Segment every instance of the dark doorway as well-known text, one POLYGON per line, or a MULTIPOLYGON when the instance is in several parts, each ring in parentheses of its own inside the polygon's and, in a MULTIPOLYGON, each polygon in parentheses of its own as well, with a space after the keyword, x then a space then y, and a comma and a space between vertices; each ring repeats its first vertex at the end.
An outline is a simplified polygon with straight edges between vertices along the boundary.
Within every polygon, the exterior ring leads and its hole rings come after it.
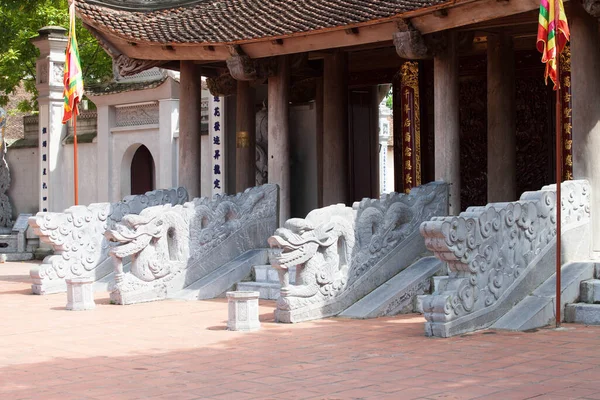
POLYGON ((152 155, 146 146, 141 145, 134 154, 131 165, 131 194, 134 195, 143 194, 154 189, 154 163, 152 155))
POLYGON ((352 88, 349 94, 349 116, 351 155, 351 201, 359 201, 366 197, 371 198, 378 198, 380 194, 379 185, 378 157, 379 153, 378 140, 378 127, 379 105, 377 94, 377 86, 368 86, 370 87, 352 88))

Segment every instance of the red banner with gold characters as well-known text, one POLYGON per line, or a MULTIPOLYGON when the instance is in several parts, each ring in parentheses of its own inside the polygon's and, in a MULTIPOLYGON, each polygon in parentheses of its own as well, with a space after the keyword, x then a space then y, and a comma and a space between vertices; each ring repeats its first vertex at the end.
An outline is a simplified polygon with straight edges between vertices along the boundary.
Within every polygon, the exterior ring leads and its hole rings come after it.
POLYGON ((561 82, 560 95, 562 99, 562 122, 563 158, 563 180, 573 180, 573 164, 572 141, 572 107, 571 84, 571 59, 570 46, 566 46, 561 56, 560 64, 561 68, 560 79, 561 82))
POLYGON ((403 186, 404 192, 408 193, 410 189, 421 184, 421 177, 420 112, 419 73, 419 66, 418 62, 405 62, 401 68, 401 93, 402 151, 402 166, 403 186))

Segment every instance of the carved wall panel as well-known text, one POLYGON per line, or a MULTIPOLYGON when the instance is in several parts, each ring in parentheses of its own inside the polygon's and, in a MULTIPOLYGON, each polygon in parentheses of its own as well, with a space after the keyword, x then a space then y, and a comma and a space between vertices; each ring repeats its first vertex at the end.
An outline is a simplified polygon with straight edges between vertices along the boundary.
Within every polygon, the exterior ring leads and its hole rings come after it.
POLYGON ((141 125, 150 125, 159 123, 159 107, 158 102, 154 102, 146 104, 131 106, 120 107, 116 109, 116 127, 123 127, 141 125))
POLYGON ((463 210, 470 206, 485 205, 487 201, 487 83, 485 75, 461 79, 459 90, 460 114, 460 149, 461 203, 463 210))

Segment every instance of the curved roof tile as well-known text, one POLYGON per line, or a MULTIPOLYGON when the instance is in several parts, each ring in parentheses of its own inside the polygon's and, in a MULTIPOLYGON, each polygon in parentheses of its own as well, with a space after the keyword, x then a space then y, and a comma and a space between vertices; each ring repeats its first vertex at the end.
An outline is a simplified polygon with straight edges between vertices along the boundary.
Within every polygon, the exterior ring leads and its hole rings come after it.
POLYGON ((172 43, 205 43, 209 44, 226 43, 287 35, 363 23, 374 20, 389 18, 396 15, 449 2, 449 0, 171 0, 77 0, 76 5, 80 16, 87 23, 98 28, 109 31, 127 40, 139 42, 172 43))

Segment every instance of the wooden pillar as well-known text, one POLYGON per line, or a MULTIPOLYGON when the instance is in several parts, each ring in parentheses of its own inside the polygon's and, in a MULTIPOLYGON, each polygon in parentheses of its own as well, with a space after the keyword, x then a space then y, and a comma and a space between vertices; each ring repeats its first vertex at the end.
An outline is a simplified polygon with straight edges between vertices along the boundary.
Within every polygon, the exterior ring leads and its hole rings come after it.
POLYGON ((458 58, 456 40, 456 32, 447 32, 447 46, 434 57, 434 101, 435 119, 434 123, 435 129, 435 178, 446 182, 450 184, 450 201, 449 214, 456 215, 461 211, 460 196, 460 180, 459 103, 458 58))
POLYGON ((255 113, 254 108, 255 94, 248 81, 237 81, 236 134, 236 192, 241 192, 250 187, 254 187, 256 182, 256 162, 255 147, 256 143, 255 130, 255 113))
POLYGON ((504 202, 516 200, 516 138, 515 115, 516 110, 515 101, 515 64, 512 40, 510 36, 502 34, 489 34, 487 44, 487 157, 487 202, 504 202))
MULTIPOLYGON (((589 179, 592 188, 591 199, 591 210, 600 210, 600 108, 597 104, 600 100, 600 80, 597 75, 600 70, 600 40, 598 34, 598 21, 585 12, 578 2, 570 2, 570 20, 571 38, 570 42, 571 54, 571 87, 573 95, 572 100, 572 126, 573 175, 575 179, 589 179)), ((600 213, 592 211, 592 251, 600 252, 600 213)))
POLYGON ((201 195, 200 190, 201 167, 200 158, 201 120, 201 69, 192 61, 181 61, 180 66, 180 91, 179 114, 179 160, 178 177, 179 185, 185 187, 189 194, 190 199, 201 195))
POLYGON ((330 54, 325 55, 324 61, 323 114, 323 206, 347 202, 348 196, 349 168, 348 161, 348 102, 347 73, 347 54, 340 50, 330 54))
POLYGON ((268 179, 269 183, 277 183, 280 187, 279 224, 282 225, 290 216, 290 168, 289 159, 290 155, 289 146, 289 89, 290 73, 289 60, 287 56, 277 56, 277 75, 268 78, 268 179))
POLYGON ((317 174, 317 203, 319 208, 323 207, 323 119, 324 115, 323 94, 323 79, 321 78, 317 80, 316 87, 316 96, 315 100, 316 114, 316 128, 317 174))

